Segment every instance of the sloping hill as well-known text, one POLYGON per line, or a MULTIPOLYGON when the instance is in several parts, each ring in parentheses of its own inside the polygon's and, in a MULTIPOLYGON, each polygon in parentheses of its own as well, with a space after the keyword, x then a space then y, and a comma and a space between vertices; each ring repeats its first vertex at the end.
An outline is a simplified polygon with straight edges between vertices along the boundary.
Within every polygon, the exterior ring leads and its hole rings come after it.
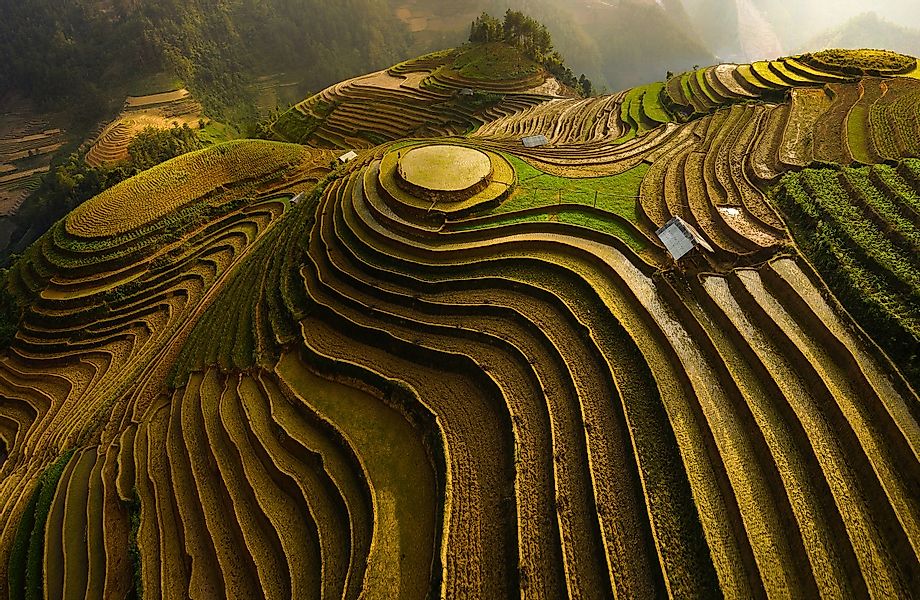
POLYGON ((909 597, 920 574, 920 408, 917 347, 920 163, 917 159, 917 60, 888 53, 835 51, 751 65, 720 65, 604 98, 566 98, 523 91, 546 81, 538 70, 514 67, 514 80, 490 80, 463 70, 454 53, 423 58, 329 89, 275 125, 312 145, 242 140, 173 159, 88 201, 44 236, 4 275, 2 301, 15 334, 0 363, 0 592, 15 597, 485 597, 909 597), (674 264, 654 232, 680 215, 713 247, 674 264), (449 91, 471 84, 503 93, 502 110, 463 110, 449 91), (525 149, 521 136, 546 134, 549 144, 525 149), (358 158, 334 168, 336 156, 351 143, 358 158), (448 96, 430 109, 428 93, 448 96))
POLYGON ((556 97, 574 97, 575 93, 557 81, 541 66, 514 49, 501 43, 471 45, 431 54, 393 66, 389 69, 336 84, 296 105, 277 120, 270 129, 282 140, 330 148, 366 148, 407 137, 424 137, 466 133, 487 121, 522 110, 556 97))

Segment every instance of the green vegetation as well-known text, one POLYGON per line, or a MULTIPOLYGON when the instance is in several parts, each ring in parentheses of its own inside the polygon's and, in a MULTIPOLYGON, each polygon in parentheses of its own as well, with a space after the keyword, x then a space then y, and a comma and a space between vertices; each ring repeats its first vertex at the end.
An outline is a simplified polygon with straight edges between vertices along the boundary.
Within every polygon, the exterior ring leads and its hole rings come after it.
POLYGON ((0 351, 8 347, 12 341, 18 329, 22 316, 23 308, 18 298, 10 292, 8 284, 8 271, 5 269, 0 269, 0 351))
MULTIPOLYGON (((207 121, 204 127, 200 128, 197 132, 199 140, 205 145, 213 145, 244 137, 237 128, 231 125, 215 121, 207 121)), ((255 134, 247 137, 262 137, 255 134)))
POLYGON ((884 165, 854 169, 844 168, 809 169, 785 176, 773 194, 774 199, 789 216, 790 227, 799 246, 809 256, 830 286, 851 313, 904 370, 916 387, 920 382, 920 277, 920 228, 918 222, 916 179, 904 180, 899 173, 912 177, 920 172, 920 161, 908 159, 897 169, 884 165))
POLYGON ((870 74, 903 73, 914 69, 918 63, 915 58, 890 51, 865 49, 859 50, 835 49, 829 49, 820 52, 805 54, 800 57, 804 62, 817 66, 826 67, 829 71, 837 70, 850 74, 870 74))
POLYGON ((259 243, 227 284, 227 290, 205 312, 192 331, 167 379, 172 387, 184 385, 191 373, 210 365, 219 365, 226 370, 244 370, 272 364, 280 358, 283 347, 296 337, 296 316, 307 307, 293 298, 289 292, 293 274, 288 270, 304 252, 303 241, 294 243, 292 238, 312 224, 317 203, 332 179, 327 177, 285 214, 282 223, 272 229, 259 243), (285 247, 284 255, 277 252, 279 247, 285 247))
POLYGON ((38 600, 42 598, 43 582, 42 566, 45 535, 45 525, 58 483, 69 460, 74 454, 74 450, 67 450, 46 469, 39 479, 35 491, 24 512, 18 527, 9 560, 9 587, 11 594, 11 600, 38 600))
POLYGON ((284 71, 314 89, 355 74, 394 63, 410 49, 404 25, 389 11, 374 0, 332 3, 315 0, 244 0, 228 3, 216 3, 205 0, 178 0, 100 3, 93 0, 74 0, 63 5, 56 0, 26 0, 7 7, 0 29, 0 90, 19 89, 46 107, 55 109, 66 99, 89 122, 123 99, 110 96, 109 90, 127 81, 140 81, 169 71, 167 78, 183 80, 203 103, 209 115, 223 121, 241 122, 255 119, 254 93, 246 87, 252 74, 284 71))
POLYGON ((306 143, 309 138, 322 124, 325 118, 329 116, 335 109, 335 105, 314 97, 305 102, 299 107, 295 107, 282 113, 265 130, 266 137, 270 137, 270 132, 280 135, 282 139, 294 142, 306 143))
POLYGON ((505 96, 501 94, 479 90, 472 90, 472 94, 464 95, 459 95, 459 103, 474 110, 482 110, 499 104, 504 100, 505 96))
POLYGON ((492 212, 496 214, 555 204, 564 203, 594 205, 595 195, 597 196, 597 207, 622 217, 634 223, 638 222, 637 206, 642 179, 649 168, 648 164, 642 163, 618 175, 604 177, 571 179, 552 175, 536 169, 517 157, 504 155, 514 167, 518 177, 519 184, 513 195, 492 212))
MULTIPOLYGON (((593 92, 593 86, 583 73, 579 78, 567 67, 561 54, 554 49, 551 36, 547 28, 532 18, 522 13, 508 9, 502 22, 485 12, 472 23, 469 40, 476 44, 486 44, 477 51, 483 55, 468 64, 476 65, 474 72, 488 74, 495 72, 500 63, 494 62, 489 55, 493 53, 498 56, 509 54, 495 43, 503 43, 518 49, 527 57, 542 66, 561 82, 577 91, 584 96, 590 96, 593 92)), ((506 56, 509 67, 501 66, 520 73, 526 68, 525 64, 506 56)))
POLYGON ((127 507, 130 517, 129 546, 128 550, 131 560, 132 568, 133 590, 133 600, 139 600, 143 598, 142 556, 138 544, 137 536, 140 527, 141 505, 135 488, 133 498, 127 507))
POLYGON ((456 72, 465 79, 503 82, 509 80, 524 79, 539 74, 541 66, 507 44, 499 42, 491 42, 468 46, 460 50, 454 59, 450 69, 456 72))
POLYGON ((138 172, 151 168, 173 158, 192 151, 201 149, 203 145, 196 131, 192 130, 186 123, 180 127, 176 126, 169 129, 159 129, 152 127, 147 127, 132 140, 128 147, 129 159, 132 169, 138 172))
POLYGON ((661 98, 665 88, 665 84, 659 82, 633 88, 628 91, 620 108, 621 120, 629 126, 629 130, 616 142, 620 143, 627 141, 652 129, 662 124, 676 120, 662 103, 661 98))
POLYGON ((638 223, 638 205, 641 182, 650 165, 643 163, 619 175, 603 177, 571 179, 548 174, 536 169, 517 157, 504 155, 515 168, 519 182, 515 192, 487 215, 509 215, 495 223, 492 219, 482 223, 460 224, 459 229, 478 229, 524 222, 559 222, 577 225, 619 237, 638 252, 647 248, 647 242, 636 229, 627 226, 618 219, 593 212, 586 212, 570 206, 575 205, 596 208, 634 224, 638 223), (546 208, 546 212, 520 215, 519 211, 546 208), (560 208, 552 208, 559 205, 565 205, 560 208))

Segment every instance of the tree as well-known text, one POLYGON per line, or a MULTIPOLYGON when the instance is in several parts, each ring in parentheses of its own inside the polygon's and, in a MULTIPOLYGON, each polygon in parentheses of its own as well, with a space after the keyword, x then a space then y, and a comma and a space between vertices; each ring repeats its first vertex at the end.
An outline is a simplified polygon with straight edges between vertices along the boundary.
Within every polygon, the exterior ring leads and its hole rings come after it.
POLYGON ((574 89, 584 96, 593 95, 593 85, 583 73, 579 79, 565 66, 563 57, 554 49, 551 35, 546 26, 521 12, 508 9, 502 22, 484 12, 472 23, 469 41, 475 43, 484 43, 500 41, 519 49, 525 55, 542 66, 562 83, 574 89))
POLYGON ((484 43, 502 41, 503 37, 503 27, 502 22, 487 13, 484 12, 472 23, 469 41, 475 43, 484 43))

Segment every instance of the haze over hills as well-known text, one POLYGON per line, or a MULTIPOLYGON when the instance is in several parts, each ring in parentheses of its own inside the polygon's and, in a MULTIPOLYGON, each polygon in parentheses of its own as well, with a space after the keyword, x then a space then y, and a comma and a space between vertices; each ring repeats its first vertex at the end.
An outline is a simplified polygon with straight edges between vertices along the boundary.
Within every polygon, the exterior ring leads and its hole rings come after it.
MULTIPOLYGON (((456 45, 467 38, 469 23, 483 11, 502 15, 507 8, 522 9, 548 25, 557 45, 577 73, 585 72, 599 86, 614 90, 652 81, 664 74, 716 61, 768 59, 805 48, 806 43, 844 25, 846 20, 874 8, 870 2, 858 0, 787 3, 776 0, 632 0, 563 2, 559 0, 477 0, 461 3, 427 0, 348 0, 333 3, 310 0, 236 1, 216 4, 203 0, 155 2, 148 0, 79 0, 63 3, 53 0, 26 0, 6 6, 0 32, 0 87, 19 90, 48 107, 61 97, 80 98, 84 117, 118 105, 127 82, 165 70, 175 73, 217 118, 226 111, 242 119, 254 100, 249 84, 254 77, 281 73, 303 94, 346 77, 384 67, 405 57, 456 45)), ((908 0, 886 2, 884 17, 903 26, 920 25, 920 10, 908 0)), ((869 47, 889 47, 886 31, 875 26, 858 38, 869 47)))
MULTIPOLYGON (((877 2, 869 0, 811 0, 800 2, 785 2, 781 0, 681 0, 691 22, 706 46, 723 61, 749 61, 775 58, 780 55, 800 51, 815 51, 837 45, 823 45, 822 37, 845 26, 846 22, 870 11, 882 10, 885 18, 903 27, 920 28, 920 6, 911 0, 893 0, 884 2, 883 10, 877 2), (758 41, 752 44, 751 37, 758 41)), ((898 38, 900 34, 882 27, 871 26, 861 35, 859 47, 882 48, 894 48, 889 42, 898 38)))
POLYGON ((884 41, 884 47, 907 54, 920 55, 920 23, 914 22, 907 26, 879 16, 876 12, 870 12, 854 17, 842 25, 817 36, 802 46, 803 51, 813 48, 863 48, 880 46, 880 42, 884 41))

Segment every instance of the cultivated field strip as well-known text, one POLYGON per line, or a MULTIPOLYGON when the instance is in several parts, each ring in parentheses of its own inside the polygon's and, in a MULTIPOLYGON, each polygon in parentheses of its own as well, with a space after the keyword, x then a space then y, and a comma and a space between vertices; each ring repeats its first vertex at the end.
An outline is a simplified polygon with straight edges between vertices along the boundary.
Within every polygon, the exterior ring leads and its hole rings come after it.
POLYGON ((5 276, 6 288, 24 309, 19 329, 0 366, 0 592, 45 597, 289 598, 432 597, 910 597, 920 572, 920 400, 916 392, 920 230, 920 167, 912 154, 916 60, 870 52, 849 63, 833 52, 744 65, 719 65, 601 98, 561 98, 543 75, 490 84, 462 77, 444 52, 336 85, 307 100, 275 124, 276 133, 316 147, 240 141, 153 170, 88 202, 31 247, 5 276), (426 144, 435 156, 446 144, 476 149, 490 162, 489 175, 456 197, 421 188, 398 171, 404 154, 426 144), (654 232, 676 215, 695 227, 715 252, 698 250, 674 267, 654 232), (333 166, 337 152, 315 148, 367 148, 346 166, 333 166), (546 134, 547 146, 524 149, 521 136, 546 134), (472 91, 475 107, 459 98, 463 87, 472 91))
POLYGON ((623 94, 596 98, 555 100, 539 104, 520 113, 490 121, 475 131, 475 137, 494 139, 508 139, 518 142, 522 137, 540 134, 546 135, 550 145, 579 144, 619 139, 625 132, 625 127, 620 119, 620 110, 623 94), (591 124, 590 128, 586 128, 585 124, 591 124))
POLYGON ((285 113, 271 126, 278 139, 325 148, 371 148, 382 143, 409 137, 424 137, 463 134, 497 118, 511 116, 558 97, 570 97, 572 92, 559 85, 545 85, 556 81, 545 72, 514 81, 498 81, 464 78, 446 68, 451 57, 442 56, 410 66, 399 66, 338 83, 305 100, 285 113), (485 105, 466 103, 459 92, 472 89, 491 95, 485 105))

